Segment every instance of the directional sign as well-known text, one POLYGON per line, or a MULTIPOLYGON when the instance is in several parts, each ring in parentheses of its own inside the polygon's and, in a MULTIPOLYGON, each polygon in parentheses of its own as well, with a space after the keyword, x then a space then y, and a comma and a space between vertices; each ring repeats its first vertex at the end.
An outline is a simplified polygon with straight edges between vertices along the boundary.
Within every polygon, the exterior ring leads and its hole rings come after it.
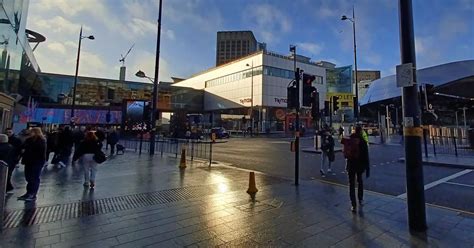
POLYGON ((407 64, 397 65, 396 67, 396 71, 397 87, 407 87, 412 86, 414 85, 413 70, 414 69, 412 63, 405 63, 407 64))

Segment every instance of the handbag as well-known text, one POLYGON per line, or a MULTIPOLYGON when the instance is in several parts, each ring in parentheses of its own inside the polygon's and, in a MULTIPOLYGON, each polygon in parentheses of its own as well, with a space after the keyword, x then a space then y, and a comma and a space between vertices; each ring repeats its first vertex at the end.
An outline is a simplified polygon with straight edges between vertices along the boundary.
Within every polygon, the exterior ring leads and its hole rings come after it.
POLYGON ((93 159, 96 163, 100 164, 106 161, 107 159, 107 158, 104 152, 100 151, 98 151, 94 154, 93 159))

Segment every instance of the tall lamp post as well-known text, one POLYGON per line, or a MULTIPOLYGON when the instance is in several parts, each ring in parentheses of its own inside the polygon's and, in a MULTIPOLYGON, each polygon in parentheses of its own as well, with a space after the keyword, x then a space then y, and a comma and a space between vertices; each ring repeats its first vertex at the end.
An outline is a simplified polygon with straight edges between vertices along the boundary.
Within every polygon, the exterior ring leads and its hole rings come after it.
POLYGON ((357 62, 356 37, 356 33, 355 14, 354 8, 353 6, 352 17, 352 18, 348 17, 345 15, 341 16, 341 20, 348 20, 352 22, 353 30, 353 37, 354 57, 354 64, 355 70, 354 74, 355 84, 355 90, 354 109, 354 117, 357 122, 359 115, 358 90, 358 86, 357 69, 357 62))
POLYGON ((153 88, 152 105, 152 110, 150 116, 150 126, 151 130, 150 141, 150 155, 154 154, 155 147, 155 143, 156 115, 156 110, 157 110, 156 106, 158 91, 157 83, 155 78, 148 77, 143 71, 139 70, 140 71, 136 72, 135 76, 142 78, 146 78, 150 80, 153 84, 153 88))
POLYGON ((76 66, 74 81, 73 92, 73 97, 72 101, 70 121, 73 126, 75 123, 74 117, 75 111, 76 89, 77 87, 77 83, 79 64, 80 56, 81 44, 81 40, 86 38, 92 40, 96 39, 95 38, 93 35, 87 36, 82 36, 82 26, 81 26, 79 38, 78 49, 77 55, 76 66))
MULTIPOLYGON (((253 90, 254 86, 253 81, 253 75, 254 77, 253 70, 254 69, 253 60, 249 66, 248 62, 246 65, 248 67, 250 66, 251 68, 251 102, 250 116, 251 122, 251 137, 253 134, 254 123, 253 114, 253 103, 254 105, 253 90)), ((258 128, 258 125, 257 126, 258 128)), ((258 133, 258 130, 257 131, 258 133)))

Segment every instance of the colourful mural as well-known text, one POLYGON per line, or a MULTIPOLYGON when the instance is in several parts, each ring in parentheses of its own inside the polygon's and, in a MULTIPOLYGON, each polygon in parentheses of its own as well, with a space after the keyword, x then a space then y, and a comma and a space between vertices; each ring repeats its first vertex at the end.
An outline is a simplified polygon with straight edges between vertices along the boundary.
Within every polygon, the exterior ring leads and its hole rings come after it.
MULTIPOLYGON (((41 108, 33 107, 35 108, 28 107, 27 110, 20 114, 18 119, 18 123, 24 124, 30 122, 48 123, 55 124, 68 124, 70 119, 70 109, 45 108, 41 108)), ((108 110, 92 110, 76 109, 75 112, 76 124, 107 124, 106 117, 108 110)), ((121 111, 110 111, 110 120, 109 124, 120 124, 122 117, 121 111)))

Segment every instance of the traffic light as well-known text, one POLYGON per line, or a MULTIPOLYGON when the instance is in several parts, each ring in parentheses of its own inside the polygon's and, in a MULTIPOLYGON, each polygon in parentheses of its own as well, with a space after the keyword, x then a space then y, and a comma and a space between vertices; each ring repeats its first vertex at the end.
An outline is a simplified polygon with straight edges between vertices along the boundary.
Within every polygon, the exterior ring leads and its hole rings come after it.
POLYGON ((312 82, 315 80, 315 76, 306 74, 303 74, 303 101, 302 106, 309 107, 310 107, 312 102, 311 97, 312 92, 316 90, 316 88, 312 86, 312 82))
POLYGON ((318 93, 316 89, 312 92, 311 98, 312 102, 311 107, 311 114, 313 119, 315 120, 319 120, 320 118, 319 98, 319 91, 318 93))
POLYGON ((325 101, 324 104, 324 115, 326 116, 330 116, 330 101, 325 101))
POLYGON ((298 105, 298 93, 297 88, 293 85, 292 85, 287 88, 287 108, 292 109, 296 109, 298 105))
POLYGON ((339 96, 332 96, 332 111, 335 112, 339 109, 338 104, 338 102, 339 96))
POLYGON ((151 111, 152 113, 151 107, 151 103, 149 102, 144 102, 143 117, 143 122, 148 123, 151 119, 151 111))

